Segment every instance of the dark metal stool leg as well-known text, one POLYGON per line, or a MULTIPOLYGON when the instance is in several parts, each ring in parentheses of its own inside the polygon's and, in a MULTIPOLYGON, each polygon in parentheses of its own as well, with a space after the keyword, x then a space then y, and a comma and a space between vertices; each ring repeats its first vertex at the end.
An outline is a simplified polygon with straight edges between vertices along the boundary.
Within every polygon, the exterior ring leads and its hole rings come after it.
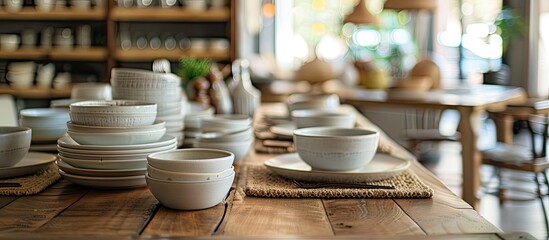
MULTIPOLYGON (((541 187, 542 184, 538 177, 538 173, 535 174, 535 179, 537 186, 537 191, 538 197, 540 200, 543 212, 545 223, 546 229, 546 233, 549 237, 549 220, 548 213, 546 210, 546 209, 543 197, 544 197, 541 187)), ((545 179, 545 182, 547 182, 547 175, 544 171, 543 174, 543 175, 545 179)))

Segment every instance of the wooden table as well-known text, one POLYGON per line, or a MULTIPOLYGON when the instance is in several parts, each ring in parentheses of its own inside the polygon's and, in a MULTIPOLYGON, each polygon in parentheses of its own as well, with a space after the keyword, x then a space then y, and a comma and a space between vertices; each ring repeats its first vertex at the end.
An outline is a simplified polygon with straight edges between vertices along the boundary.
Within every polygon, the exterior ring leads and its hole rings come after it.
POLYGON ((368 90, 361 88, 351 88, 345 87, 336 82, 329 82, 323 86, 324 91, 337 93, 344 102, 359 107, 365 106, 386 108, 391 107, 400 108, 404 107, 422 109, 454 109, 459 111, 460 115, 460 119, 458 129, 461 135, 460 141, 462 146, 462 158, 463 192, 462 196, 464 200, 476 209, 479 203, 480 173, 481 157, 477 145, 478 134, 480 122, 480 114, 487 109, 504 109, 507 104, 523 102, 526 98, 526 94, 522 88, 491 85, 478 85, 465 88, 457 88, 426 92, 420 94, 412 92, 405 92, 374 90, 368 90))
MULTIPOLYGON (((434 197, 419 199, 322 199, 264 198, 245 196, 244 191, 246 175, 243 165, 259 165, 275 155, 251 153, 238 168, 238 175, 225 203, 201 211, 178 211, 167 209, 160 205, 147 188, 124 190, 103 190, 86 188, 61 180, 38 195, 23 197, 0 196, 0 238, 68 238, 73 239, 78 237, 128 239, 143 237, 155 238, 171 236, 237 238, 304 238, 315 239, 341 236, 345 238, 392 239, 408 239, 412 237, 419 239, 505 239, 527 234, 506 234, 483 218, 468 204, 453 193, 434 176, 413 159, 412 169, 424 182, 434 189, 434 197)), ((382 133, 380 143, 391 145, 391 154, 405 158, 413 158, 413 156, 382 133)), ((283 104, 262 105, 259 113, 283 111, 283 104)), ((360 127, 377 128, 373 124, 360 115, 357 121, 360 127)))

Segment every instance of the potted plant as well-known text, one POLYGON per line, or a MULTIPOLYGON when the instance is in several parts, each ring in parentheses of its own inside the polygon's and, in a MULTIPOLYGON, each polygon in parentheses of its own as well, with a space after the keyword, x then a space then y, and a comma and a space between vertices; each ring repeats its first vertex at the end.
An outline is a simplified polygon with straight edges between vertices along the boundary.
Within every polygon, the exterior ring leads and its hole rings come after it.
POLYGON ((204 77, 208 72, 213 62, 209 59, 202 59, 191 57, 182 57, 179 61, 179 65, 178 69, 177 74, 182 80, 181 86, 185 91, 190 99, 193 99, 195 95, 195 92, 193 88, 193 84, 189 84, 194 81, 200 77, 204 77))
POLYGON ((509 45, 513 40, 524 35, 525 31, 524 23, 521 18, 513 9, 507 8, 503 8, 496 18, 494 24, 497 30, 492 34, 497 34, 501 37, 502 41, 502 64, 500 68, 496 70, 492 69, 482 75, 484 75, 484 83, 490 84, 507 85, 509 81, 510 75, 510 69, 507 63, 505 55, 509 45))

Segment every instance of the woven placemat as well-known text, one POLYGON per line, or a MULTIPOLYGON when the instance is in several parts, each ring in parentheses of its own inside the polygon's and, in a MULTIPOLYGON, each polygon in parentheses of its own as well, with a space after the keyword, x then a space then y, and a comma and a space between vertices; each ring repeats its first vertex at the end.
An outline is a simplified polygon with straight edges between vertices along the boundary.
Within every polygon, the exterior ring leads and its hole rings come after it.
POLYGON ((9 195, 16 196, 31 195, 36 194, 40 192, 61 178, 60 174, 58 172, 58 168, 55 163, 51 163, 48 168, 35 174, 20 177, 5 179, 0 179, 0 183, 18 183, 22 186, 16 187, 0 187, 0 195, 9 195))
POLYGON ((367 183, 382 185, 390 185, 395 187, 395 189, 370 189, 348 188, 323 188, 309 189, 299 188, 294 185, 291 180, 284 178, 273 173, 264 166, 248 166, 246 170, 247 174, 245 192, 249 196, 265 197, 300 198, 430 198, 433 194, 433 190, 422 182, 414 173, 407 171, 397 176, 381 181, 369 182, 367 183))

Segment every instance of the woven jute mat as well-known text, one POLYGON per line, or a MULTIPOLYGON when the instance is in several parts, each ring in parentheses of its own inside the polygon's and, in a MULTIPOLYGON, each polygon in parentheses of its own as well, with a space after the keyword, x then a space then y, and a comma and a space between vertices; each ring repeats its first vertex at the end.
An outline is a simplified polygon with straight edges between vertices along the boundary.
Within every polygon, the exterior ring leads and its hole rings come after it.
POLYGON ((58 168, 55 163, 51 163, 48 168, 44 170, 34 174, 20 177, 5 179, 0 179, 0 183, 8 183, 21 184, 17 187, 0 187, 0 195, 10 195, 14 196, 31 195, 36 194, 40 192, 61 178, 60 174, 58 172, 58 168))
POLYGON ((303 198, 430 198, 433 194, 433 190, 422 182, 413 172, 406 171, 399 175, 382 181, 367 182, 371 184, 384 185, 390 185, 395 187, 395 189, 373 189, 351 188, 326 188, 306 189, 296 187, 292 181, 277 175, 263 166, 249 166, 246 168, 247 174, 245 192, 247 195, 260 197, 303 198))

